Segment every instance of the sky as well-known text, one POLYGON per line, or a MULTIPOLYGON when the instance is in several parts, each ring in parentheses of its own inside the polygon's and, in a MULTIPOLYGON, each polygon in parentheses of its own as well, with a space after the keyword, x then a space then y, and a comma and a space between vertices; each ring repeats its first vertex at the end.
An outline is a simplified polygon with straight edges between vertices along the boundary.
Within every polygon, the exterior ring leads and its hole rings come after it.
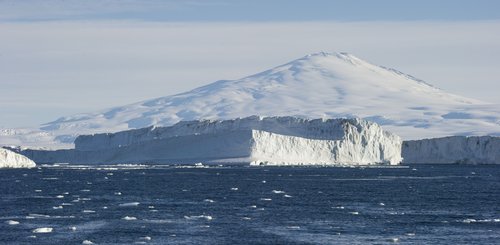
POLYGON ((274 67, 315 52, 347 52, 375 64, 394 68, 426 81, 446 91, 464 96, 500 104, 500 58, 500 1, 443 1, 360 0, 330 1, 313 0, 309 1, 279 0, 270 1, 208 0, 166 1, 154 0, 0 0, 0 127, 11 128, 36 126, 63 116, 96 111, 148 99, 180 93, 217 80, 241 78, 274 67))

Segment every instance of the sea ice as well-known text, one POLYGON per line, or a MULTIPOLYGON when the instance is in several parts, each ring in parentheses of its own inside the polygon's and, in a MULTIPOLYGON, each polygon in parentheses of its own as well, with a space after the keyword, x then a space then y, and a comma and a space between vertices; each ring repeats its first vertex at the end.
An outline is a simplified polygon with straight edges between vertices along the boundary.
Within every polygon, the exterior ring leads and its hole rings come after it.
POLYGON ((185 219, 189 220, 204 219, 209 221, 213 219, 213 217, 209 215, 199 215, 197 216, 184 216, 185 219))
POLYGON ((130 221, 133 220, 137 220, 137 218, 132 216, 126 216, 121 219, 126 220, 130 221))
POLYGON ((36 163, 29 159, 29 158, 22 155, 6 149, 0 147, 0 168, 32 168, 36 167, 36 163))
POLYGON ((32 231, 34 233, 51 233, 53 230, 53 228, 47 227, 43 227, 41 228, 37 228, 32 231))
POLYGON ((10 220, 6 221, 7 224, 12 225, 16 225, 20 224, 20 222, 13 220, 10 220))
POLYGON ((121 207, 132 207, 137 206, 141 203, 137 202, 132 202, 128 203, 124 203, 118 205, 121 207))

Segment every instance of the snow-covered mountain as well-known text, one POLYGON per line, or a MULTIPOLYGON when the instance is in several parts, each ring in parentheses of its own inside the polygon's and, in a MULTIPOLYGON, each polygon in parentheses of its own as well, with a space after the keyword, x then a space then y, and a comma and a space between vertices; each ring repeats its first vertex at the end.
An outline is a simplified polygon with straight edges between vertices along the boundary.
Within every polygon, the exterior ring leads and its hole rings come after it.
POLYGON ((31 145, 54 138, 61 142, 71 142, 76 135, 104 132, 112 132, 155 125, 168 126, 183 120, 214 119, 229 119, 254 115, 265 116, 294 116, 312 118, 358 117, 373 121, 406 139, 416 139, 456 135, 500 135, 500 106, 447 93, 423 81, 393 69, 371 64, 350 54, 342 53, 315 53, 263 72, 237 80, 223 80, 179 94, 149 100, 97 112, 64 117, 41 126, 41 132, 10 133, 10 136, 0 136, 0 144, 13 143, 9 139, 16 140, 22 144, 31 138, 20 140, 24 135, 31 134, 37 136, 41 141, 35 141, 31 145))

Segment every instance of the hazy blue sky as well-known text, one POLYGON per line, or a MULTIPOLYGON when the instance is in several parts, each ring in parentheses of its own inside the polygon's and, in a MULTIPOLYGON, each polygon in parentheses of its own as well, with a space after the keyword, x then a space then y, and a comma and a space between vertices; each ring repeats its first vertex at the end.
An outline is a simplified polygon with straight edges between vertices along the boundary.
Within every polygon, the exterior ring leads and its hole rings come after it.
POLYGON ((500 1, 465 1, 437 0, 403 1, 399 0, 373 1, 368 0, 318 1, 226 1, 92 0, 0 0, 0 120, 0 127, 17 127, 32 126, 53 120, 61 116, 89 112, 160 96, 174 94, 221 79, 237 79, 287 62, 313 52, 348 52, 376 64, 395 68, 429 82, 447 91, 500 104, 500 58, 500 1))
POLYGON ((420 0, 416 1, 404 0, 263 0, 187 0, 183 1, 175 0, 54 0, 3 0, 0 15, 0 19, 19 21, 83 19, 129 19, 159 21, 305 21, 309 20, 320 21, 329 21, 398 20, 479 20, 498 19, 499 15, 500 2, 496 0, 420 0))

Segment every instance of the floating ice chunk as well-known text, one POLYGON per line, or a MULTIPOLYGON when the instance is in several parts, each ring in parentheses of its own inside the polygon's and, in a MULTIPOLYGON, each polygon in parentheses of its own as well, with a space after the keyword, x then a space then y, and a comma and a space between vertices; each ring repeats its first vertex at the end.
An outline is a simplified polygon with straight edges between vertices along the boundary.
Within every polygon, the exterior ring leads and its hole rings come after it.
POLYGON ((86 213, 94 213, 97 211, 91 210, 84 210, 81 212, 86 213))
POLYGON ((59 209, 63 209, 63 206, 53 206, 55 207, 51 207, 56 210, 59 209))
POLYGON ((148 206, 149 209, 154 209, 155 207, 151 205, 152 206, 148 206))
POLYGON ((467 219, 461 220, 462 223, 485 223, 500 222, 500 219, 475 219, 469 218, 467 219))
POLYGON ((20 224, 20 222, 13 220, 9 220, 5 222, 9 225, 16 225, 20 224))
POLYGON ((215 201, 211 199, 205 199, 204 202, 214 203, 215 201))
POLYGON ((413 233, 405 233, 406 236, 414 236, 417 234, 413 233))
POLYGON ((87 245, 94 244, 92 241, 88 240, 85 240, 81 243, 87 245))
POLYGON ((232 187, 231 190, 233 191, 237 191, 239 189, 236 187, 232 187))
POLYGON ((32 168, 36 167, 36 166, 35 162, 23 155, 17 153, 13 151, 0 147, 0 168, 32 168))
POLYGON ((64 196, 63 195, 60 195, 56 196, 56 198, 64 198, 64 196))
POLYGON ((255 205, 251 205, 250 208, 257 208, 257 206, 255 205))
POLYGON ((343 206, 336 206, 335 209, 345 209, 345 207, 343 206))
POLYGON ((43 191, 39 189, 37 189, 33 191, 37 192, 41 192, 43 191))
POLYGON ((381 206, 385 206, 385 203, 381 202, 378 204, 381 206))
POLYGON ((25 218, 27 219, 42 218, 50 218, 50 215, 40 214, 30 214, 25 218))
POLYGON ((213 217, 209 215, 200 215, 196 216, 184 216, 185 219, 189 220, 204 219, 208 220, 209 221, 213 219, 213 217))
POLYGON ((137 202, 129 202, 131 203, 127 203, 119 204, 120 207, 128 207, 137 206, 141 203, 137 202))
POLYGON ((47 227, 43 227, 41 228, 37 228, 32 231, 34 233, 51 233, 53 230, 53 228, 47 227))
POLYGON ((359 215, 359 212, 355 211, 351 212, 349 212, 350 214, 355 215, 359 215))
POLYGON ((251 218, 249 217, 242 217, 243 220, 251 220, 251 218))
POLYGON ((137 218, 132 216, 126 216, 122 218, 122 220, 126 220, 130 221, 133 220, 137 220, 137 218))
POLYGON ((148 236, 144 236, 146 237, 142 237, 139 239, 148 241, 152 240, 152 238, 148 236))
POLYGON ((293 196, 286 194, 282 197, 289 198, 291 198, 293 196))
POLYGON ((298 226, 289 226, 287 227, 288 229, 297 230, 301 228, 302 227, 298 226))
POLYGON ((267 182, 264 180, 260 182, 265 183, 267 182))
POLYGON ((283 194, 286 192, 279 190, 273 190, 272 193, 279 194, 283 194))
POLYGON ((122 193, 120 192, 116 192, 113 194, 118 195, 122 195, 122 193))
POLYGON ((261 201, 272 201, 272 199, 270 198, 260 198, 261 201))
POLYGON ((74 226, 73 226, 69 228, 70 230, 75 231, 78 229, 74 226))

